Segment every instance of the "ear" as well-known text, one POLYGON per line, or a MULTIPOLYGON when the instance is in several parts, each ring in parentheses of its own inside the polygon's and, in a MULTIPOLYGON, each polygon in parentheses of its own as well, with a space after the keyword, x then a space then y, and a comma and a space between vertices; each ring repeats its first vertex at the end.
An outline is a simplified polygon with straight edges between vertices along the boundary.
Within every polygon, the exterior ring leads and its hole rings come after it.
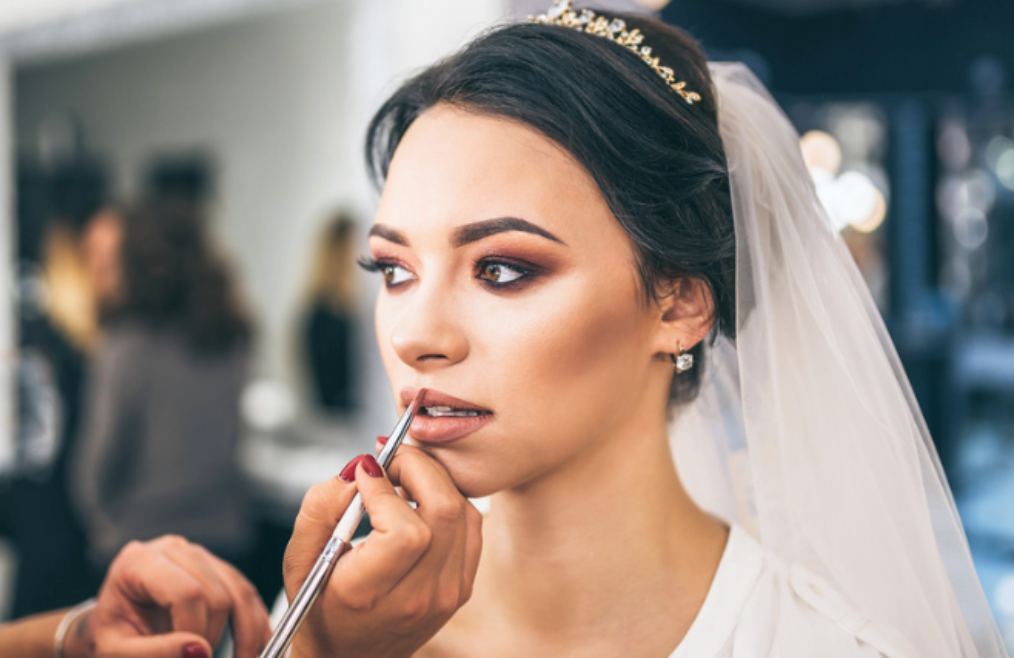
POLYGON ((670 284, 659 299, 660 318, 654 348, 658 354, 677 354, 681 345, 684 350, 688 350, 706 337, 712 328, 714 321, 714 304, 708 288, 701 279, 685 277, 676 280, 670 284))

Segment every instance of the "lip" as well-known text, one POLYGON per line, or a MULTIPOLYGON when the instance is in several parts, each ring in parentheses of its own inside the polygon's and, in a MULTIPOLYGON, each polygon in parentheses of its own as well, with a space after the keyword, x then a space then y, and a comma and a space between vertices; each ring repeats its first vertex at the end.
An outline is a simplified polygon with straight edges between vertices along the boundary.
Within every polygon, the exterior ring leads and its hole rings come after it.
MULTIPOLYGON (((424 415, 415 415, 408 434, 415 440, 424 443, 447 443, 461 439, 473 433, 493 420, 493 411, 428 387, 426 398, 427 406, 447 406, 463 409, 471 409, 485 412, 479 416, 467 417, 444 417, 434 418, 424 415)), ((401 400, 405 408, 413 401, 419 391, 419 387, 404 387, 400 393, 401 400)))

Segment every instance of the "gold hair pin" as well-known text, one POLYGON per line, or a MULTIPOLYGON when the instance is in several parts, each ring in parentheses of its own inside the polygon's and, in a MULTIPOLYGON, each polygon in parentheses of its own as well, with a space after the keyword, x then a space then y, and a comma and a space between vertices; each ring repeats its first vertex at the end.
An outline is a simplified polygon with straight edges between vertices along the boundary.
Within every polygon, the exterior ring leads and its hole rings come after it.
POLYGON ((530 22, 568 27, 606 38, 628 49, 637 55, 657 73, 673 91, 677 92, 689 105, 702 99, 698 93, 686 89, 686 81, 674 81, 674 72, 671 68, 660 65, 659 57, 652 57, 652 49, 648 46, 641 46, 644 36, 637 28, 627 32, 625 22, 621 19, 610 19, 589 9, 584 9, 579 12, 573 9, 570 0, 556 0, 546 13, 529 17, 530 22))

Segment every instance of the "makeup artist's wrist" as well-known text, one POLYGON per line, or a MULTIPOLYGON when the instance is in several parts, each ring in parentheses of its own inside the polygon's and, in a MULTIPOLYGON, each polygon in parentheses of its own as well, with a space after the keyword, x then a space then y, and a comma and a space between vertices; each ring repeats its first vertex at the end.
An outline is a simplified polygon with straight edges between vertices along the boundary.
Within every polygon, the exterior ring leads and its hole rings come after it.
POLYGON ((69 628, 64 639, 63 650, 63 658, 93 658, 95 654, 95 646, 94 637, 91 626, 91 619, 95 608, 91 608, 77 617, 69 628))

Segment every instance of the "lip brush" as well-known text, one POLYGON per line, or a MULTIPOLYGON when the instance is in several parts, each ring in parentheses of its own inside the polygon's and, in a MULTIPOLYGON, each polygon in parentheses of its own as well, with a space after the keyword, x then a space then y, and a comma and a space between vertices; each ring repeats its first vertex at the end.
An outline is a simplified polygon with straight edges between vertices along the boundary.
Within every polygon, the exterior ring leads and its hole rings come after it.
MULTIPOLYGON (((274 631, 270 640, 261 653, 259 658, 282 658, 311 606, 327 581, 337 561, 349 546, 353 535, 366 511, 358 491, 335 528, 331 537, 274 631)), ((387 442, 377 458, 378 463, 386 470, 403 440, 418 410, 422 407, 427 389, 421 389, 398 421, 387 442)))

